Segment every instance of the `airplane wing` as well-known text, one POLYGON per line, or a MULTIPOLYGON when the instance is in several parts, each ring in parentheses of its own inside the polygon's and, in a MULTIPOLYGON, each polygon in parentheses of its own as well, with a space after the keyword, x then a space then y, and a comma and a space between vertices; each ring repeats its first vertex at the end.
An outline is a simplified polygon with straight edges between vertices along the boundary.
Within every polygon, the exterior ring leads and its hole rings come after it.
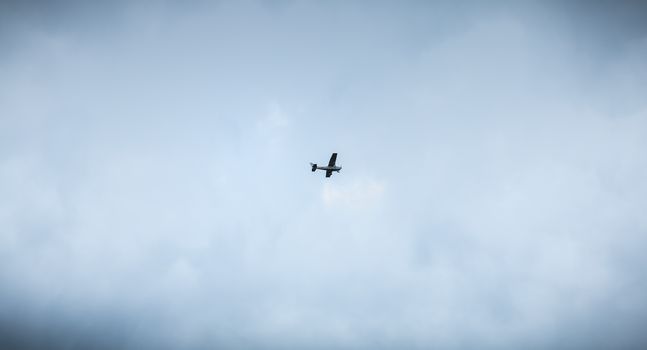
POLYGON ((335 166, 337 155, 337 153, 333 153, 329 161, 328 166, 335 166))
POLYGON ((327 170, 326 173, 326 177, 330 177, 332 174, 332 170, 327 170))

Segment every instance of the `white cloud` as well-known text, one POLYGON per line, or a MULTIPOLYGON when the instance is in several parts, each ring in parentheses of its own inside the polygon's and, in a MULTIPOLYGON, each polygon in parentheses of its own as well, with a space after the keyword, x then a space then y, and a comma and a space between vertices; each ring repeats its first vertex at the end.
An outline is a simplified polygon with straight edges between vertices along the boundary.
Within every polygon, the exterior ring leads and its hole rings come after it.
POLYGON ((372 179, 359 179, 348 183, 338 184, 330 182, 325 183, 322 190, 321 197, 323 202, 327 207, 342 208, 353 210, 360 210, 377 207, 381 204, 385 193, 385 186, 384 182, 379 181, 372 179))
POLYGON ((108 31, 75 21, 56 31, 57 17, 34 35, 20 31, 28 44, 14 46, 14 54, 0 57, 0 159, 0 309, 16 305, 9 317, 40 329, 61 324, 69 333, 86 331, 77 325, 88 317, 98 329, 106 315, 121 315, 132 322, 132 337, 176 347, 234 347, 427 348, 519 348, 556 342, 592 344, 601 339, 625 339, 631 345, 639 342, 642 333, 629 326, 647 319, 644 253, 647 155, 644 42, 639 40, 614 58, 586 54, 557 18, 531 9, 490 11, 479 7, 461 12, 449 5, 433 11, 424 5, 252 3, 240 4, 173 6, 166 8, 124 8, 125 18, 102 17, 108 31), (320 171, 312 175, 306 164, 337 150, 343 170, 327 180, 320 171), (61 322, 49 310, 73 309, 78 322, 61 322), (626 327, 613 328, 603 323, 608 319, 626 327))

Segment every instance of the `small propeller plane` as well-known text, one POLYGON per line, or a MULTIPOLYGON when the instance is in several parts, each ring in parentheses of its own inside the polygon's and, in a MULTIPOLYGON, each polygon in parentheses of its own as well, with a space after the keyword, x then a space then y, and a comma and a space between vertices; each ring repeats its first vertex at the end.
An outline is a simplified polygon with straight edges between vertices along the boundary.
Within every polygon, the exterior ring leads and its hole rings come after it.
POLYGON ((342 168, 341 166, 337 166, 335 165, 337 156, 337 153, 332 153, 331 157, 327 166, 319 166, 315 163, 310 163, 312 171, 313 173, 317 170, 325 170, 326 172, 326 177, 330 177, 332 175, 333 171, 335 172, 339 172, 342 168))

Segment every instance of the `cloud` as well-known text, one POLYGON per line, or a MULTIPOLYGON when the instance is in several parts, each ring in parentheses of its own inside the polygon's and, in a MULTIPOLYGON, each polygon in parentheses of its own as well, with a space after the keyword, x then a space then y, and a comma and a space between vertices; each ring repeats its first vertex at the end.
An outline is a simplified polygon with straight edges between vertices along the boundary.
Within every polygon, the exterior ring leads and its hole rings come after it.
POLYGON ((625 4, 607 18, 611 5, 508 4, 330 4, 307 2, 189 4, 121 3, 100 7, 63 1, 5 6, 0 15, 0 76, 0 300, 0 347, 218 348, 641 348, 645 341, 641 327, 647 316, 644 246, 647 226, 643 213, 647 196, 646 114, 645 31, 625 4), (329 179, 311 173, 307 165, 337 151, 343 170, 329 179))
POLYGON ((324 184, 322 192, 322 199, 325 206, 339 208, 347 208, 353 210, 359 210, 368 208, 379 205, 384 195, 384 191, 385 187, 383 183, 370 179, 359 180, 351 184, 337 186, 329 183, 324 184))

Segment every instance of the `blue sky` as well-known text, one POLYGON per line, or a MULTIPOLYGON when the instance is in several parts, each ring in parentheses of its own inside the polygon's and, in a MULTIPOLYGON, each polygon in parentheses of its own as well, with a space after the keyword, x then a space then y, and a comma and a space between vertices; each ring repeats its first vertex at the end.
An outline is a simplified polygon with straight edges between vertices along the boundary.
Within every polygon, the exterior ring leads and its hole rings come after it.
POLYGON ((256 1, 232 2, 119 2, 104 5, 73 1, 6 2, 0 7, 0 344, 17 348, 60 348, 391 349, 642 348, 646 341, 642 327, 647 317, 647 260, 642 249, 647 242, 647 154, 647 12, 641 2, 571 2, 476 3, 256 1), (344 170, 328 179, 310 172, 309 162, 325 163, 333 151, 344 170))

